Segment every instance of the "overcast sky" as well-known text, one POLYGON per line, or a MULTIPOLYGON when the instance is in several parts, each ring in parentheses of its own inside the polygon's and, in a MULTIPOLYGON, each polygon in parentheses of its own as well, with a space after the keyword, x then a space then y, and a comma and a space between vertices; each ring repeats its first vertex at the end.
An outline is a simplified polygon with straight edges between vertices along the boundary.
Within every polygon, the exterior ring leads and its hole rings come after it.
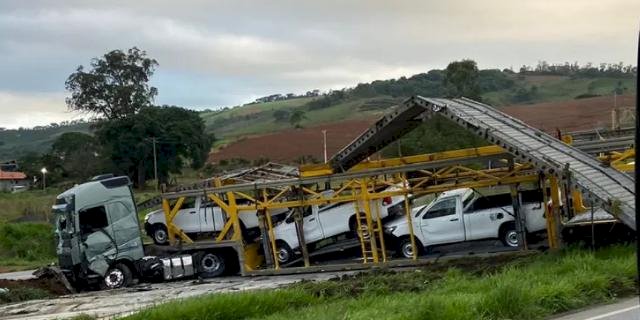
POLYGON ((317 88, 323 90, 353 86, 360 82, 399 77, 446 67, 448 62, 464 58, 475 59, 481 68, 518 67, 523 64, 534 65, 540 60, 551 62, 615 62, 634 63, 640 19, 640 0, 626 0, 430 1, 425 0, 407 1, 146 1, 46 1, 0 0, 0 127, 26 127, 79 118, 79 114, 67 112, 65 102, 64 80, 79 65, 88 65, 91 59, 114 49, 124 49, 137 46, 159 61, 160 65, 152 81, 160 92, 155 102, 201 109, 240 104, 271 93, 298 93, 317 88))

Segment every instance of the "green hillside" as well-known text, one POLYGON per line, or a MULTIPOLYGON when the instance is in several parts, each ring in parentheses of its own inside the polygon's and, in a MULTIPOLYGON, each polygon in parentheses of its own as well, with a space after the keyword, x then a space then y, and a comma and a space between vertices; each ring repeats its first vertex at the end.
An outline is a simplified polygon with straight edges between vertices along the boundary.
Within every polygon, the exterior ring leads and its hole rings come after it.
MULTIPOLYGON (((388 111, 390 107, 413 95, 432 96, 446 96, 447 90, 443 83, 444 70, 432 70, 428 72, 397 79, 379 80, 369 83, 359 84, 354 87, 331 92, 317 97, 306 97, 263 103, 255 103, 212 111, 201 112, 208 130, 216 135, 217 139, 215 147, 235 141, 246 136, 275 132, 292 127, 289 117, 296 110, 304 111, 304 117, 297 125, 306 126, 345 120, 378 117, 388 111)), ((602 95, 612 95, 614 91, 620 94, 635 94, 634 74, 624 73, 593 72, 573 73, 568 75, 546 74, 542 72, 515 73, 508 70, 479 70, 478 78, 479 92, 484 102, 500 107, 507 105, 569 100, 602 95)), ((70 125, 41 127, 32 129, 10 130, 0 131, 0 161, 18 158, 28 152, 45 152, 60 134, 71 131, 89 132, 89 123, 81 123, 70 125)))
POLYGON ((38 127, 31 129, 0 130, 0 161, 17 159, 22 155, 31 152, 35 152, 40 153, 48 151, 53 142, 57 137, 66 132, 88 132, 90 123, 76 123, 78 124, 48 126, 44 127, 38 127))
MULTIPOLYGON (((224 144, 244 136, 274 132, 293 127, 287 120, 277 120, 274 114, 277 110, 305 110, 306 119, 299 124, 306 126, 351 119, 377 117, 386 112, 392 106, 415 94, 426 96, 443 96, 444 88, 438 84, 440 77, 432 75, 433 80, 423 86, 414 87, 416 82, 424 81, 416 79, 426 74, 396 80, 378 81, 366 85, 375 89, 368 88, 362 89, 360 85, 352 89, 347 89, 343 98, 332 101, 327 107, 315 108, 309 104, 325 97, 303 98, 234 107, 222 111, 202 112, 208 127, 219 139, 217 145, 224 144), (393 87, 400 93, 394 92, 393 87)), ((485 75, 481 96, 484 102, 499 107, 508 105, 570 100, 578 98, 612 94, 617 89, 626 94, 634 94, 634 79, 627 77, 605 77, 575 78, 567 76, 541 75, 522 76, 492 70, 492 75, 485 75)))

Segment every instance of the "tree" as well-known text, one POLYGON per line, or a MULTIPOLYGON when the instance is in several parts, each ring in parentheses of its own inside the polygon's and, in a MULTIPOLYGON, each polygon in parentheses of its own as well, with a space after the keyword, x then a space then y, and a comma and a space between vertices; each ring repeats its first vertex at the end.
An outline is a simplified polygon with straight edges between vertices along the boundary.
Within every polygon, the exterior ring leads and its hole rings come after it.
POLYGON ((204 121, 197 112, 173 106, 144 107, 137 114, 121 119, 103 122, 98 125, 95 135, 104 147, 104 151, 114 165, 114 171, 126 174, 133 178, 135 185, 139 187, 144 186, 146 179, 154 177, 153 154, 153 141, 155 137, 157 154, 158 183, 168 182, 169 173, 180 173, 181 169, 187 164, 196 169, 204 165, 214 139, 213 135, 206 134, 204 121))
POLYGON ((100 146, 97 140, 91 135, 80 132, 66 132, 59 136, 52 145, 51 154, 53 157, 57 158, 63 171, 63 176, 79 182, 101 173, 105 166, 101 153, 100 146))
POLYGON ((459 97, 463 96, 471 99, 480 100, 480 89, 478 81, 479 73, 475 60, 463 60, 459 61, 451 62, 447 67, 445 71, 444 84, 447 89, 447 92, 450 97, 459 97))
POLYGON ((134 47, 126 51, 114 50, 106 54, 101 58, 94 58, 91 63, 91 70, 85 71, 84 66, 79 66, 67 79, 64 86, 72 95, 65 100, 70 110, 92 113, 110 120, 121 119, 136 113, 142 108, 150 105, 157 94, 157 88, 149 86, 148 82, 158 64, 156 60, 147 57, 146 52, 134 47))
POLYGON ((307 118, 305 114, 305 111, 299 109, 294 111, 293 111, 290 116, 289 121, 295 128, 301 128, 301 127, 300 123, 307 118))
POLYGON ((276 122, 283 122, 289 119, 290 114, 289 113, 287 110, 280 109, 275 111, 274 110, 273 116, 276 122))

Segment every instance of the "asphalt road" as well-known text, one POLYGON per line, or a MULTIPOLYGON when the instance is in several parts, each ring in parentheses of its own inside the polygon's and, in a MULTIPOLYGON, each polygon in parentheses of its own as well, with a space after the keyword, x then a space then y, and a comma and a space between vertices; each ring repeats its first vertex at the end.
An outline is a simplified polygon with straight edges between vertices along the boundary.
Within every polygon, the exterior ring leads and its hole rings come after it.
POLYGON ((553 319, 554 320, 635 320, 640 319, 640 305, 638 296, 632 298, 626 299, 616 303, 594 307, 586 310, 561 316, 553 319))
POLYGON ((7 280, 26 280, 31 279, 36 277, 32 273, 36 270, 26 270, 28 271, 24 271, 5 273, 0 273, 0 279, 7 280))

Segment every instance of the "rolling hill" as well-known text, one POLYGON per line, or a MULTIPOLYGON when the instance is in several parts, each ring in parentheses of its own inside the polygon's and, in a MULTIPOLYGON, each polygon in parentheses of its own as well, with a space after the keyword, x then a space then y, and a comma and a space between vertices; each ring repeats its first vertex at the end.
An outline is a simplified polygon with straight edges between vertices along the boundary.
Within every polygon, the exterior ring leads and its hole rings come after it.
MULTIPOLYGON (((332 92, 321 97, 305 97, 271 102, 247 104, 215 111, 205 111, 200 113, 206 124, 208 130, 216 135, 217 139, 211 160, 243 157, 242 145, 236 144, 251 138, 281 132, 288 136, 310 130, 314 132, 329 124, 343 122, 346 127, 338 136, 343 137, 332 142, 342 145, 354 135, 361 131, 363 123, 368 123, 388 111, 390 107, 415 94, 426 96, 444 96, 445 89, 442 85, 443 70, 432 70, 427 73, 419 74, 406 78, 380 80, 350 88, 332 92), (297 110, 304 110, 304 119, 298 124, 303 128, 296 131, 288 120, 288 115, 297 110)), ((634 78, 627 75, 606 75, 586 77, 520 74, 496 70, 481 70, 479 78, 483 102, 500 107, 515 105, 536 107, 539 103, 573 101, 579 105, 583 98, 600 97, 601 101, 613 101, 612 93, 617 90, 627 94, 634 94, 634 78)), ((48 150, 56 137, 65 132, 74 131, 89 132, 89 123, 43 127, 36 129, 6 130, 0 132, 0 161, 14 159, 28 152, 43 152, 48 150)), ((330 146, 331 151, 339 146, 330 146)), ((283 157, 291 161, 292 157, 283 157)), ((564 103, 555 104, 561 107, 564 103)), ((282 159, 279 156, 272 159, 282 159)))

